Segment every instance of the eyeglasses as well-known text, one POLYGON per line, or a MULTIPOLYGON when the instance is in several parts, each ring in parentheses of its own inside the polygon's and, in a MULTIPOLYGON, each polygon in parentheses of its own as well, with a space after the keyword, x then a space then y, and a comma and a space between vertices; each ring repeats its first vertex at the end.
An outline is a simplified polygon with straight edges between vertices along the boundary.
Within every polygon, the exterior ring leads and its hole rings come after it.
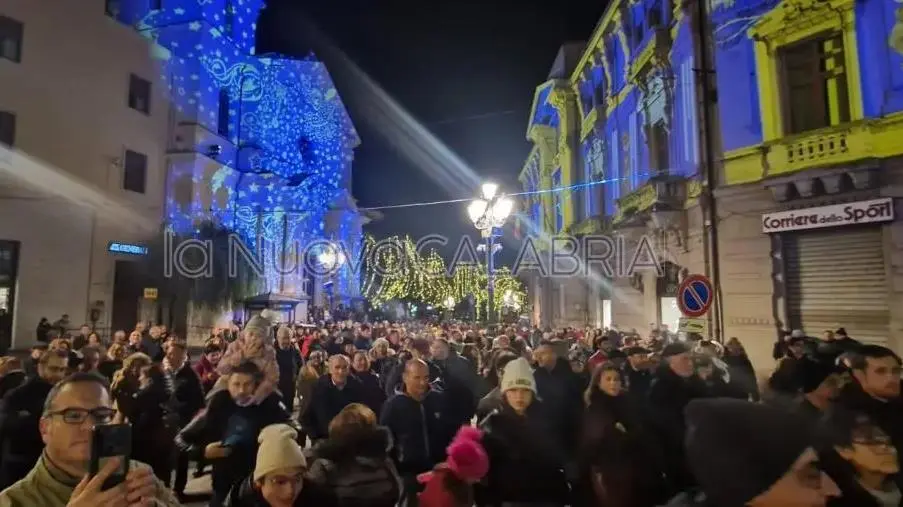
POLYGON ((275 476, 267 477, 265 480, 268 484, 277 487, 281 487, 290 485, 295 486, 303 482, 303 474, 298 474, 293 476, 275 476))
POLYGON ((60 416, 65 423, 75 425, 84 423, 90 417, 96 424, 108 424, 114 419, 115 411, 109 408, 96 408, 91 410, 78 408, 68 408, 60 410, 46 413, 46 416, 60 416))

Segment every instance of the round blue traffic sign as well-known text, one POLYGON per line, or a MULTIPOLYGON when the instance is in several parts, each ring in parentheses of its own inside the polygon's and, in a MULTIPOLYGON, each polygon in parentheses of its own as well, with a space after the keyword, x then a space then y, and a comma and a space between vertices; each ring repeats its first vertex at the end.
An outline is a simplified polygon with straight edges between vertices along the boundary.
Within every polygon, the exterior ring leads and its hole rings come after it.
POLYGON ((678 290, 677 296, 677 302, 679 310, 687 317, 694 318, 704 315, 711 307, 713 300, 713 288, 711 283, 708 278, 702 275, 689 275, 681 284, 678 290))

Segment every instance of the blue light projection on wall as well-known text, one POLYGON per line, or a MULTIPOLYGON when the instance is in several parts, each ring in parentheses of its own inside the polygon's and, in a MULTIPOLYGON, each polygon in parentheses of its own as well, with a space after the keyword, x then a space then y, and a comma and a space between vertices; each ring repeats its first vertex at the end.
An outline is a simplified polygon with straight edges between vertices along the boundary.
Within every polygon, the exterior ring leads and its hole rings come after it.
MULTIPOLYGON (((327 237, 348 243, 352 250, 360 238, 360 224, 326 231, 326 215, 347 189, 354 149, 360 141, 324 64, 311 58, 300 60, 271 55, 260 57, 253 55, 257 17, 263 0, 167 0, 162 10, 149 10, 147 0, 125 0, 117 17, 154 42, 155 57, 161 61, 162 76, 177 114, 176 151, 182 154, 171 154, 167 186, 167 226, 179 233, 191 233, 204 220, 213 220, 240 234, 251 248, 259 247, 266 273, 265 290, 299 294, 304 281, 301 268, 282 274, 279 266, 304 266, 295 254, 313 241, 327 237), (228 122, 219 116, 228 113, 228 122)), ((341 288, 354 288, 353 282, 341 280, 352 273, 339 273, 341 288)))

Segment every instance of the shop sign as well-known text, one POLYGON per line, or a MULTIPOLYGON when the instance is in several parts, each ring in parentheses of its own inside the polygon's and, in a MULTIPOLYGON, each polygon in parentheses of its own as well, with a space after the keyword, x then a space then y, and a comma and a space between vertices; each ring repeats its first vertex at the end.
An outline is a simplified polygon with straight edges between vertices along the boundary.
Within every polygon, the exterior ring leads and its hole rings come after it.
POLYGON ((108 252, 116 254, 135 255, 143 256, 148 254, 149 249, 145 246, 118 242, 110 242, 108 246, 108 252))
POLYGON ((143 294, 144 299, 147 299, 154 300, 158 298, 158 289, 156 288, 144 288, 143 293, 143 294))
POLYGON ((860 224, 888 222, 895 219, 892 197, 872 200, 780 212, 765 214, 762 218, 763 232, 767 234, 774 233, 860 224))

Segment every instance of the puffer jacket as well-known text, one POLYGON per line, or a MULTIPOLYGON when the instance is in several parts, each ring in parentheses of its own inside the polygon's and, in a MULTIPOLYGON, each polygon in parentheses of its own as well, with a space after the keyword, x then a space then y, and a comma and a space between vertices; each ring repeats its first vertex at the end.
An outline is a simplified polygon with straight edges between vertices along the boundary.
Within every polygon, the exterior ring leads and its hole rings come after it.
POLYGON ((380 426, 375 428, 362 430, 354 435, 331 437, 317 444, 311 452, 311 463, 307 477, 310 482, 316 484, 320 489, 331 492, 332 503, 338 507, 394 507, 398 502, 401 490, 399 477, 389 455, 391 440, 389 432, 380 426))

